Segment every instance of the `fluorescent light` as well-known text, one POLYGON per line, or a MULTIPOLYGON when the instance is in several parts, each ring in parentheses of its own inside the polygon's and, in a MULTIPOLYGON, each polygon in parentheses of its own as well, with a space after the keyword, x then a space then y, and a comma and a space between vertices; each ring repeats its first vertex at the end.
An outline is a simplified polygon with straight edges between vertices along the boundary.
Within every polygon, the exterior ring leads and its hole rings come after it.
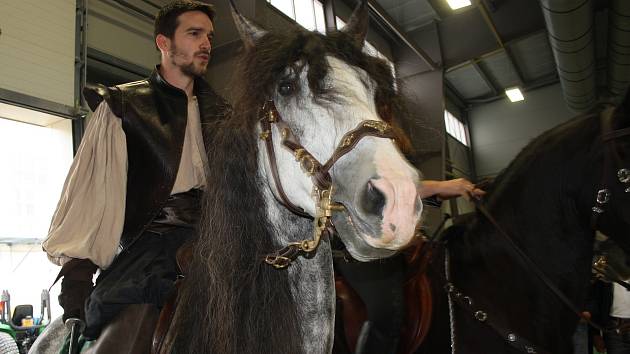
POLYGON ((455 10, 466 7, 471 5, 471 1, 469 0, 447 0, 447 2, 451 8, 451 9, 455 10))
POLYGON ((511 102, 523 101, 524 97, 522 93, 518 87, 514 88, 506 89, 505 93, 507 95, 511 102))

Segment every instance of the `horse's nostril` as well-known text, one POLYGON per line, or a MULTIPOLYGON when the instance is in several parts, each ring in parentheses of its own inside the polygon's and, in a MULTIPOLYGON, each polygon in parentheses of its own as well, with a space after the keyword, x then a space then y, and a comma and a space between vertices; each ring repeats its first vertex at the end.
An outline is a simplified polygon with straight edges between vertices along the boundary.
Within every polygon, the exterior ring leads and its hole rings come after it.
POLYGON ((383 211, 385 204, 385 196, 378 188, 374 186, 371 181, 367 183, 362 200, 362 204, 364 211, 368 214, 377 215, 381 215, 383 211))

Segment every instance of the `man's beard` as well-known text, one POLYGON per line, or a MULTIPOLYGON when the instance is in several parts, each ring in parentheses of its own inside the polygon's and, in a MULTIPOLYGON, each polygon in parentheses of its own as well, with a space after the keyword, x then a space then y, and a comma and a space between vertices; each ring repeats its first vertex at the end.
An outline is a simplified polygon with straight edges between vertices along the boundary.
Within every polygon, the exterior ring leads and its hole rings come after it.
POLYGON ((184 65, 180 65, 176 63, 175 58, 179 56, 185 57, 185 54, 180 53, 174 43, 171 52, 171 59, 173 65, 179 67, 182 73, 190 77, 203 77, 207 70, 207 64, 205 65, 196 66, 194 61, 194 57, 198 54, 207 53, 205 52, 195 52, 193 55, 193 60, 189 63, 184 65))
POLYGON ((196 67, 194 61, 186 65, 180 66, 180 69, 182 73, 188 76, 193 77, 203 77, 205 74, 207 70, 207 64, 206 66, 196 67))

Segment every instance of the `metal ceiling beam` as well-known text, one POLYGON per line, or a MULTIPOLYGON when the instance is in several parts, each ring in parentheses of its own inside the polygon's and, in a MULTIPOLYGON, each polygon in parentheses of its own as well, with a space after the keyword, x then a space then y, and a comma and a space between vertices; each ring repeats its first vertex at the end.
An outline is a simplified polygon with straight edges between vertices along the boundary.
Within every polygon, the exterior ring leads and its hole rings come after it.
POLYGON ((443 20, 444 16, 441 14, 440 10, 437 9, 435 5, 431 0, 427 0, 426 2, 436 15, 436 19, 439 21, 443 20))
POLYGON ((480 76, 485 83, 491 90, 493 94, 494 95, 498 95, 499 91, 495 85, 485 72, 481 67, 478 62, 473 61, 471 64, 472 66, 480 76))
MULTIPOLYGON (((559 83, 559 78, 557 74, 553 74, 546 77, 533 81, 522 87, 523 92, 531 91, 537 89, 554 84, 559 83)), ((476 99, 470 99, 465 101, 469 106, 489 103, 498 100, 506 98, 506 95, 502 93, 498 94, 499 95, 484 98, 476 99)))
POLYGON ((447 73, 467 66, 472 64, 472 62, 477 63, 485 59, 485 58, 493 56, 499 53, 505 52, 503 48, 499 48, 483 54, 475 58, 470 59, 450 67, 446 70, 447 73))
MULTIPOLYGON (((446 69, 446 73, 460 68, 469 65, 472 60, 478 62, 486 58, 490 57, 499 53, 504 52, 504 48, 499 48, 482 54, 475 58, 468 60, 462 62, 454 65, 446 69)), ((541 33, 547 33, 546 29, 541 29, 516 38, 504 43, 506 48, 512 47, 516 43, 523 41, 537 35, 541 33)), ((546 34, 545 38, 548 42, 548 37, 546 34)))
POLYGON ((504 51, 521 84, 521 85, 525 85, 525 81, 521 71, 517 66, 512 55, 511 54, 509 48, 505 44, 500 35, 485 5, 484 1, 480 0, 475 0, 476 4, 480 11, 484 20, 491 31, 496 40, 499 45, 504 51))
POLYGON ((376 0, 369 0, 368 5, 373 14, 377 17, 377 19, 387 26, 391 32, 395 35, 426 63, 432 71, 440 69, 442 68, 432 60, 430 56, 410 39, 406 34, 381 6, 376 0))
POLYGON ((447 91, 451 91, 450 92, 456 100, 462 103, 462 107, 465 107, 466 103, 466 101, 458 90, 450 83, 446 77, 444 77, 444 85, 447 91))
POLYGON ((525 85, 526 83, 524 76, 521 70, 516 64, 515 60, 510 48, 506 46, 504 49, 507 58, 510 63, 516 74, 518 79, 522 85, 525 85))

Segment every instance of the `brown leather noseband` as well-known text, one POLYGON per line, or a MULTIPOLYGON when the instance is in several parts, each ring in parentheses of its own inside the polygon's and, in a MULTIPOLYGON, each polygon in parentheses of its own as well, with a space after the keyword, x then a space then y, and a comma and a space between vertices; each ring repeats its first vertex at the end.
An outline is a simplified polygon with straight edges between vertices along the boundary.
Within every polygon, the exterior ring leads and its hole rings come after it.
POLYGON ((287 123, 283 121, 276 108, 273 100, 267 100, 259 110, 259 117, 261 128, 260 139, 264 141, 272 176, 277 193, 276 198, 288 209, 301 217, 312 218, 304 210, 291 202, 283 189, 279 174, 273 142, 272 126, 274 123, 282 135, 281 144, 291 151, 304 172, 310 177, 313 183, 313 194, 316 206, 316 214, 314 218, 314 234, 312 239, 290 244, 265 258, 265 262, 279 269, 287 268, 298 256, 307 256, 316 250, 323 234, 331 235, 333 227, 330 218, 333 212, 343 210, 343 205, 333 202, 332 178, 329 171, 339 159, 351 151, 362 138, 369 136, 394 139, 394 132, 388 124, 382 121, 369 120, 363 121, 354 129, 345 134, 329 159, 323 165, 302 145, 292 131, 287 123))

